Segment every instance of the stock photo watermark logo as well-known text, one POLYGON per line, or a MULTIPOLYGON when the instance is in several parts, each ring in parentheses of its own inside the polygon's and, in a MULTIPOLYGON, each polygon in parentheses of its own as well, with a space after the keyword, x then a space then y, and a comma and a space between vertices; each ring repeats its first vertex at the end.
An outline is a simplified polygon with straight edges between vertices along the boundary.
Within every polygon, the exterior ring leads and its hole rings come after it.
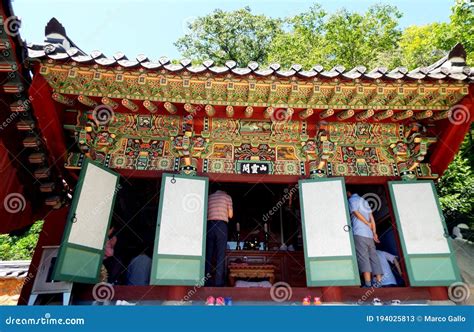
POLYGON ((449 122, 455 125, 459 125, 467 123, 470 121, 470 114, 469 110, 466 106, 462 105, 455 105, 449 109, 448 118, 449 122))
POLYGON ((12 37, 16 37, 20 33, 21 21, 17 16, 9 16, 4 22, 4 30, 6 34, 12 37))
POLYGON ((115 294, 115 291, 113 285, 105 282, 102 282, 95 285, 94 286, 92 291, 92 295, 95 301, 103 303, 110 301, 114 298, 115 294))
POLYGON ((380 210, 382 203, 380 196, 374 193, 367 193, 362 196, 363 200, 360 200, 359 205, 359 210, 362 212, 370 213, 371 212, 373 213, 380 210))
POLYGON ((295 194, 298 190, 298 184, 297 184, 290 189, 286 188, 283 190, 285 193, 277 203, 266 213, 262 216, 262 221, 266 222, 271 219, 272 216, 277 213, 282 206, 291 198, 291 195, 295 194))
POLYGON ((292 109, 288 108, 276 108, 271 114, 270 118, 272 122, 281 123, 286 123, 290 121, 292 117, 293 113, 292 109))
POLYGON ((13 113, 8 117, 1 123, 0 124, 0 131, 4 130, 5 129, 17 118, 19 113, 13 113))
POLYGON ((95 107, 92 113, 93 118, 96 123, 103 126, 109 124, 113 119, 115 115, 115 114, 111 106, 105 105, 102 104, 95 107))
POLYGON ((192 297, 196 294, 197 290, 204 286, 207 281, 211 278, 211 274, 209 273, 208 273, 196 284, 195 284, 193 288, 187 292, 187 294, 181 299, 180 304, 184 304, 186 302, 190 301, 192 297))
POLYGON ((466 283, 462 282, 456 282, 452 284, 451 284, 448 289, 448 296, 451 301, 458 303, 464 302, 470 298, 470 289, 468 285, 466 283))
POLYGON ((270 293, 271 299, 275 302, 279 302, 279 303, 283 302, 288 301, 290 300, 293 294, 293 292, 292 288, 288 283, 280 281, 281 282, 275 282, 270 289, 270 293))
POLYGON ((25 211, 26 205, 26 200, 22 194, 18 193, 9 193, 5 198, 3 204, 4 202, 4 207, 6 211, 12 214, 14 214, 25 211))
POLYGON ((204 204, 203 199, 200 195, 193 193, 189 193, 185 195, 183 200, 182 201, 182 206, 183 210, 189 213, 192 213, 200 211, 204 204))

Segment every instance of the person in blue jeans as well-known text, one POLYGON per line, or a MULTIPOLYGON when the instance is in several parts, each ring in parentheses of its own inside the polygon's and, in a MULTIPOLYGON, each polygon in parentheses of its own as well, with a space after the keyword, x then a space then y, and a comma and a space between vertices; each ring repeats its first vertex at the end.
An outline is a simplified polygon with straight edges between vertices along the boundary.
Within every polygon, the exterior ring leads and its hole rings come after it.
MULTIPOLYGON (((216 258, 215 275, 215 281, 214 286, 219 287, 223 287, 225 284, 225 251, 227 247, 227 243, 228 231, 227 226, 229 219, 233 217, 233 213, 232 198, 225 192, 221 190, 218 190, 210 195, 208 201, 207 231, 206 248, 206 276, 210 275, 212 270, 212 259, 215 253, 216 258)), ((213 286, 211 281, 207 280, 205 285, 213 286)))
POLYGON ((370 206, 366 200, 355 193, 353 194, 349 191, 346 192, 349 200, 349 207, 351 215, 352 229, 355 245, 357 260, 360 272, 362 273, 364 281, 363 287, 371 287, 372 274, 376 280, 376 286, 380 286, 383 272, 379 258, 376 251, 375 242, 380 243, 376 230, 376 227, 373 215, 370 206))

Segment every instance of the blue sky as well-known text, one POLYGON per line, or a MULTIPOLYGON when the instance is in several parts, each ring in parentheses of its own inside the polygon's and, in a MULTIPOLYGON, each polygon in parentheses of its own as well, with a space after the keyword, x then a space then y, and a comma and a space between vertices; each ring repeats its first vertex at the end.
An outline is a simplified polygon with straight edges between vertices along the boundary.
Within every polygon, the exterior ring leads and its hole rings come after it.
MULTIPOLYGON (((13 0, 14 13, 22 18, 21 36, 29 42, 42 42, 44 38, 44 27, 51 17, 56 17, 66 29, 68 36, 82 49, 87 52, 99 50, 109 57, 119 51, 123 52, 131 59, 142 53, 154 60, 164 55, 173 58, 182 58, 173 43, 186 33, 186 22, 207 14, 218 8, 225 10, 234 10, 248 5, 254 13, 261 13, 274 17, 287 17, 303 11, 310 7, 315 1, 297 0, 159 0, 80 0, 13 0)), ((389 3, 397 6, 404 15, 400 22, 402 27, 416 24, 420 25, 432 22, 448 21, 453 0, 414 0, 374 1, 370 0, 334 1, 318 1, 326 11, 333 12, 343 7, 353 11, 364 11, 371 5, 377 3, 389 3)))

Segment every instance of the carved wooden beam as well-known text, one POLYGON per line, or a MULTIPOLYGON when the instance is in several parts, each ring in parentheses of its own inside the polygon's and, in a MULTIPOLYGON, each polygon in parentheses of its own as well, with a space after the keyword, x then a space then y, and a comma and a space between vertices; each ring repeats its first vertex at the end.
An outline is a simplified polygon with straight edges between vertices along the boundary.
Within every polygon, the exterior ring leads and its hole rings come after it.
POLYGON ((114 109, 116 109, 118 107, 118 103, 107 97, 103 97, 101 100, 103 104, 111 107, 114 109))
POLYGON ((345 120, 350 118, 355 114, 354 110, 350 109, 349 110, 343 111, 339 113, 338 114, 337 116, 339 120, 345 120))
POLYGON ((192 114, 194 114, 196 111, 195 107, 192 105, 188 103, 185 103, 184 106, 184 110, 189 113, 192 114))
POLYGON ((55 93, 52 94, 52 99, 56 101, 65 105, 70 106, 74 105, 74 100, 61 94, 55 92, 55 93))
POLYGON ((234 116, 234 107, 230 105, 226 107, 226 116, 230 118, 234 116))
POLYGON ((86 106, 91 107, 95 107, 99 104, 97 102, 90 98, 84 95, 79 95, 77 98, 80 103, 86 106))
POLYGON ((441 111, 434 114, 432 118, 435 120, 442 120, 447 118, 450 117, 451 113, 451 110, 444 110, 446 111, 441 111))
POLYGON ((383 120, 391 117, 392 115, 393 117, 393 110, 384 110, 386 111, 382 111, 374 115, 373 118, 377 121, 383 120))
POLYGON ((366 120, 370 118, 374 115, 374 110, 370 109, 365 111, 364 111, 357 114, 356 119, 360 121, 366 120))
POLYGON ((267 107, 264 112, 264 117, 268 119, 269 118, 272 116, 275 110, 273 107, 267 107))
POLYGON ((407 111, 403 111, 399 112, 392 116, 392 121, 399 121, 404 120, 413 116, 413 111, 411 110, 405 110, 407 111))
POLYGON ((122 99, 121 104, 129 110, 134 112, 138 111, 139 107, 134 103, 128 99, 122 99))
POLYGON ((420 120, 424 119, 429 118, 433 115, 433 112, 430 110, 425 110, 427 111, 418 112, 414 115, 415 119, 420 120))
POLYGON ((250 118, 253 114, 253 107, 249 106, 247 106, 244 112, 244 114, 246 118, 250 118))
POLYGON ((321 119, 327 118, 333 115, 334 114, 334 110, 332 109, 328 109, 320 113, 320 115, 319 115, 321 119))
POLYGON ((175 114, 177 111, 177 109, 175 105, 169 102, 165 102, 164 104, 164 108, 171 114, 175 114))
POLYGON ((304 120, 311 116, 314 112, 315 111, 311 108, 307 108, 306 110, 300 112, 299 114, 299 118, 303 120, 304 120))
POLYGON ((157 110, 157 106, 150 101, 149 100, 145 100, 144 102, 143 100, 143 106, 152 113, 155 113, 157 110))
POLYGON ((211 105, 206 105, 205 107, 205 111, 208 116, 210 117, 214 116, 216 112, 215 108, 211 105))

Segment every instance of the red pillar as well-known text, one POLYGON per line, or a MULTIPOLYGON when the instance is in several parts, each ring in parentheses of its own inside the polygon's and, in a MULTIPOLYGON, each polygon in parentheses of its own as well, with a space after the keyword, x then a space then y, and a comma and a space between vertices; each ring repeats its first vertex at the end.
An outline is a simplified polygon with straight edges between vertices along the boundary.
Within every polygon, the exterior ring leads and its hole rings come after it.
POLYGON ((430 294, 430 300, 435 301, 444 301, 449 299, 447 289, 446 287, 442 287, 439 286, 435 287, 428 287, 430 294))
POLYGON ((180 301, 184 299, 187 294, 187 287, 185 286, 170 286, 168 290, 168 300, 176 301, 180 301))
MULTIPOLYGON (((437 147, 433 152, 430 161, 433 172, 438 174, 441 176, 455 156, 465 136, 469 129, 471 124, 474 120, 474 85, 469 86, 469 93, 463 100, 453 107, 454 112, 458 112, 460 118, 459 122, 448 120, 450 119, 443 120, 446 128, 438 138, 437 147)), ((457 120, 456 115, 453 115, 453 120, 457 120)))
POLYGON ((342 302, 342 287, 336 286, 332 286, 334 287, 322 287, 322 301, 325 302, 342 302))

